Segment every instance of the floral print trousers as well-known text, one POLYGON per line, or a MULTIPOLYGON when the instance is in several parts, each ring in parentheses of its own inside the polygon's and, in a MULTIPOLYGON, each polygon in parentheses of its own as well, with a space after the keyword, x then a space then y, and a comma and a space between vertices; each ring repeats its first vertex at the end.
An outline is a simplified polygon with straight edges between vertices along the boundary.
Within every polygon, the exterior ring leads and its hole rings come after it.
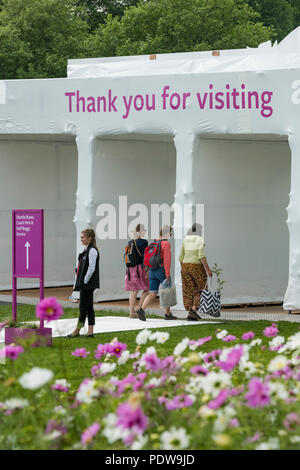
POLYGON ((207 275, 204 267, 202 263, 198 264, 192 263, 182 263, 181 271, 182 281, 182 285, 183 301, 186 312, 192 309, 193 305, 198 309, 200 305, 200 300, 201 292, 205 287, 207 279, 207 275))

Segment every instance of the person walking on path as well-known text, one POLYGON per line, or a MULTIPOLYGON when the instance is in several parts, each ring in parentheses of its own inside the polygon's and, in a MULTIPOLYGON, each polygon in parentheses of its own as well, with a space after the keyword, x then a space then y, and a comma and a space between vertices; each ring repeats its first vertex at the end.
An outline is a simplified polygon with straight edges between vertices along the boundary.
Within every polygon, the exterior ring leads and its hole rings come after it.
POLYGON ((207 276, 212 277, 212 273, 205 257, 205 244, 202 235, 202 225, 195 223, 188 232, 182 244, 179 259, 181 266, 182 285, 183 301, 185 309, 188 313, 188 320, 193 320, 193 321, 201 319, 197 312, 199 308, 201 292, 205 287, 207 280, 207 276))
POLYGON ((88 327, 87 338, 93 338, 94 336, 95 315, 93 305, 93 294, 95 289, 100 287, 99 276, 99 252, 96 246, 96 239, 94 229, 86 229, 81 232, 80 239, 85 248, 83 252, 79 254, 76 281, 74 290, 80 291, 79 312, 79 317, 77 325, 75 329, 67 338, 72 338, 80 336, 80 330, 85 324, 86 317, 88 317, 88 327))
MULTIPOLYGON (((171 256, 171 246, 168 240, 172 234, 172 227, 165 225, 160 231, 160 238, 155 241, 160 241, 161 245, 161 265, 156 269, 150 268, 149 273, 149 293, 146 297, 141 307, 137 311, 138 318, 143 321, 146 321, 146 317, 145 310, 148 307, 158 294, 159 286, 165 279, 169 282, 170 280, 171 256)), ((170 307, 165 309, 165 320, 175 320, 178 318, 174 316, 170 311, 170 307)))
POLYGON ((134 238, 130 241, 135 252, 135 265, 126 268, 125 285, 125 290, 130 292, 129 301, 130 311, 129 318, 139 318, 135 310, 135 305, 137 297, 139 291, 143 291, 139 300, 138 309, 141 307, 145 298, 149 292, 149 279, 148 270, 144 267, 143 262, 144 253, 145 249, 148 245, 148 241, 142 237, 146 235, 146 230, 143 224, 138 224, 135 229, 134 234, 134 238))

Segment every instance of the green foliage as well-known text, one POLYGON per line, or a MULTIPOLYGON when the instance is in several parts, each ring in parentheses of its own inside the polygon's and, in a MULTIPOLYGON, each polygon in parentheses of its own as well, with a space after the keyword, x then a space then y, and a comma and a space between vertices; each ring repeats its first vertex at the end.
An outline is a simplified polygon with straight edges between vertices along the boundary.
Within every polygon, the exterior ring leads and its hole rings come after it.
POLYGON ((93 55, 102 56, 196 51, 226 48, 240 48, 248 46, 256 47, 260 43, 274 37, 274 31, 272 27, 263 26, 259 19, 259 14, 250 8, 245 2, 237 0, 225 0, 221 2, 214 0, 192 0, 188 2, 184 0, 149 0, 125 11, 124 15, 120 20, 116 17, 109 16, 106 25, 100 27, 91 41, 93 55))
POLYGON ((106 22, 108 15, 112 15, 112 17, 122 17, 125 10, 131 6, 137 5, 141 0, 76 0, 76 6, 81 10, 83 15, 85 15, 90 31, 94 31, 98 28, 100 24, 104 24, 106 22))
POLYGON ((220 292, 223 288, 223 286, 226 281, 222 280, 221 276, 223 272, 223 268, 218 268, 217 262, 216 264, 215 262, 211 269, 211 270, 216 276, 218 285, 218 289, 220 292))
POLYGON ((260 14, 262 23, 266 26, 270 27, 274 27, 276 32, 275 37, 280 41, 288 34, 291 32, 294 27, 294 17, 298 10, 299 12, 299 5, 292 7, 290 0, 247 0, 248 5, 260 14))
POLYGON ((0 15, 0 78, 38 78, 61 77, 66 75, 67 58, 85 57, 85 45, 87 37, 87 23, 78 16, 73 0, 25 0, 3 0, 3 6, 0 15))

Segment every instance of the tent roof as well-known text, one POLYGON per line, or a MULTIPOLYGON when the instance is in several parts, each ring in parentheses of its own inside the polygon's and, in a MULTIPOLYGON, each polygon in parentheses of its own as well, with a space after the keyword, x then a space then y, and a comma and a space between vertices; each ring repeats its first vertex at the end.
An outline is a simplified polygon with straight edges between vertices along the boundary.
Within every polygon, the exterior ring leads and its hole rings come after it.
POLYGON ((102 58, 81 59, 68 61, 68 78, 84 78, 118 76, 131 76, 180 74, 232 72, 268 70, 289 69, 300 68, 300 25, 278 44, 274 43, 272 47, 271 40, 261 44, 256 48, 250 48, 215 51, 210 51, 149 55, 102 58))

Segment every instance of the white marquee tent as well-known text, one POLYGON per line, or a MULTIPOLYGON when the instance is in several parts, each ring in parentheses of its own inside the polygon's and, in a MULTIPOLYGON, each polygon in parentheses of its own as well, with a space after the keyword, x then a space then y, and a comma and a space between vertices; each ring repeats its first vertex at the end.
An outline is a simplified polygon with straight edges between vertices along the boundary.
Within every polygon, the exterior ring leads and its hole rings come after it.
MULTIPOLYGON (((125 216, 130 223, 136 214, 136 204, 144 204, 150 215, 153 204, 204 206, 204 222, 207 260, 223 268, 224 281, 223 304, 237 303, 284 301, 284 309, 300 309, 300 27, 278 44, 263 43, 256 49, 250 49, 94 59, 70 60, 66 79, 12 80, 0 82, 0 188, 1 246, 0 285, 1 290, 11 287, 11 209, 45 209, 45 280, 47 286, 66 285, 73 282, 76 256, 81 249, 79 234, 87 226, 99 227, 105 204, 115 207, 117 239, 98 240, 101 253, 101 289, 95 293, 95 300, 126 298, 123 285, 124 273, 123 253, 128 234, 120 233, 125 216)), ((180 297, 180 269, 177 260, 184 231, 176 211, 174 223, 177 239, 173 241, 173 273, 180 297)), ((33 281, 23 280, 19 287, 35 285, 33 281)))

